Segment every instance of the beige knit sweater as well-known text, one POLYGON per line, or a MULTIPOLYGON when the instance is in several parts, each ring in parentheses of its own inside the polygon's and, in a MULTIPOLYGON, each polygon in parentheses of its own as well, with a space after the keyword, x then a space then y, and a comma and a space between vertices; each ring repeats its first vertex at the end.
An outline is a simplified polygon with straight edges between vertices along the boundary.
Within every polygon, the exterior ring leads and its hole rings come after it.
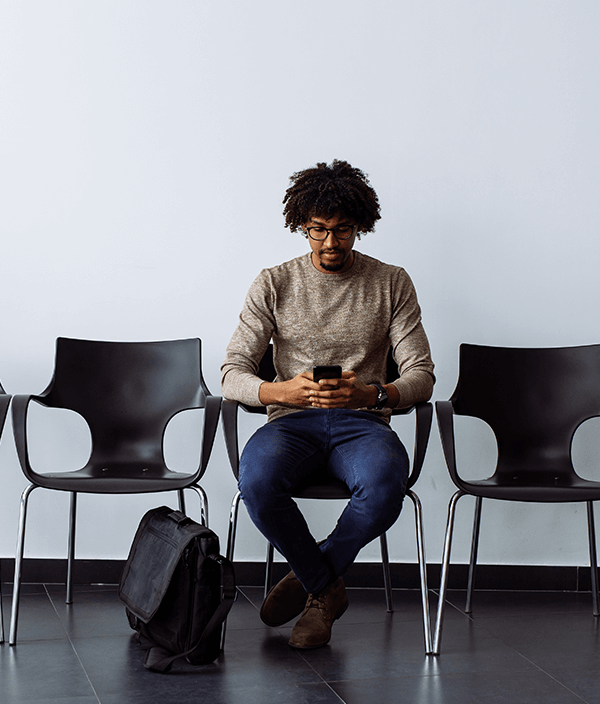
MULTIPOLYGON (((386 357, 391 344, 401 375, 394 383, 399 393, 399 408, 430 399, 434 380, 429 344, 421 323, 421 314, 413 284, 403 268, 386 264, 355 250, 353 266, 344 273, 321 273, 313 266, 310 253, 261 272, 251 286, 246 298, 238 326, 228 346, 222 368, 222 391, 223 397, 260 407, 259 390, 262 381, 255 373, 269 342, 273 340, 276 381, 286 381, 318 364, 340 364, 344 371, 354 371, 364 383, 386 383, 386 357)), ((269 420, 303 409, 272 404, 267 408, 269 420)), ((385 417, 390 415, 389 409, 377 413, 385 417)))

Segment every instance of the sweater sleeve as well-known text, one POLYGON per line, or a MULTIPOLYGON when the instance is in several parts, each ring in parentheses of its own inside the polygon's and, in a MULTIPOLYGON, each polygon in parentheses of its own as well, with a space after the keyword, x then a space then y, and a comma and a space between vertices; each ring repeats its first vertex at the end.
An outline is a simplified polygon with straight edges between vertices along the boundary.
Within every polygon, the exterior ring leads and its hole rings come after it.
POLYGON ((405 408, 419 402, 428 401, 432 394, 435 378, 433 371, 434 367, 431 357, 430 346, 421 321, 421 313, 413 283, 407 273, 402 269, 403 276, 395 292, 394 309, 390 329, 390 337, 394 358, 399 368, 400 376, 393 382, 399 393, 397 408, 405 408))
POLYGON ((250 287, 242 310, 239 317, 239 323, 227 347, 225 359, 221 367, 221 387, 223 396, 227 399, 236 400, 251 406, 263 406, 259 399, 259 387, 263 382, 257 375, 258 367, 271 339, 275 326, 273 311, 273 294, 268 270, 263 270, 250 287))

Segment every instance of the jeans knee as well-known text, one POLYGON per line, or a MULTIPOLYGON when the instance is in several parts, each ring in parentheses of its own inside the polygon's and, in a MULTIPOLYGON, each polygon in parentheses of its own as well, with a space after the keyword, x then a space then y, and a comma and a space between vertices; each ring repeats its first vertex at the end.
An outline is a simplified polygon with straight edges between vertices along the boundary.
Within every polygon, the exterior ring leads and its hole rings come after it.
POLYGON ((252 474, 248 475, 241 470, 238 481, 238 487, 241 493, 242 498, 245 504, 255 504, 261 496, 261 486, 262 482, 258 482, 252 474))
POLYGON ((244 504, 253 520, 268 519, 268 514, 273 510, 288 507, 291 503, 291 492, 289 484, 286 480, 277 462, 272 462, 270 458, 254 456, 241 459, 238 484, 244 504))
POLYGON ((372 532, 380 534, 388 529, 397 519, 401 511, 405 494, 405 482, 400 476, 383 481, 375 482, 370 486, 363 486, 354 498, 362 516, 362 521, 365 526, 370 526, 372 532))

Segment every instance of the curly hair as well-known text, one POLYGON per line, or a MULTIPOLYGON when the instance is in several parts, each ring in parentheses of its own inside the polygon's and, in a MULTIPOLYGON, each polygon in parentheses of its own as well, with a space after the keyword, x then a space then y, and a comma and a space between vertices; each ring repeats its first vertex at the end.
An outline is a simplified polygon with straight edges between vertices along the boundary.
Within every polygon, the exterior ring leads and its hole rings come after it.
POLYGON ((380 217, 379 200, 365 173, 345 161, 335 160, 329 165, 320 162, 316 166, 295 173, 290 177, 291 185, 287 190, 283 201, 284 205, 285 226, 290 228, 291 232, 302 231, 302 225, 315 216, 330 218, 337 214, 354 219, 361 233, 373 232, 375 223, 380 217))

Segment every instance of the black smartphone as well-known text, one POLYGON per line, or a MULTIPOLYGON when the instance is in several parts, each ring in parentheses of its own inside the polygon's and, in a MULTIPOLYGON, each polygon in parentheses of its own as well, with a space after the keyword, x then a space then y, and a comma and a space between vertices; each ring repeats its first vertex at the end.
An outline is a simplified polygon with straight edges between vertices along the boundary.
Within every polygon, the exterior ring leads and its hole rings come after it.
POLYGON ((342 370, 341 365, 316 365, 313 369, 313 380, 317 382, 322 379, 334 379, 341 378, 342 370))

